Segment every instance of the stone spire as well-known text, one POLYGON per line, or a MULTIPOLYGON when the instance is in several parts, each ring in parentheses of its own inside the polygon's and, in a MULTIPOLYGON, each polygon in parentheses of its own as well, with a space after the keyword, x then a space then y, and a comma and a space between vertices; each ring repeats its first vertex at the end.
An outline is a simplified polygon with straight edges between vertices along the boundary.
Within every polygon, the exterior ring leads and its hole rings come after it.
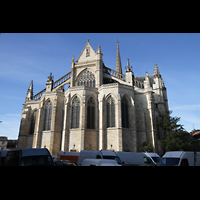
POLYGON ((154 75, 154 77, 161 77, 161 76, 158 69, 156 61, 155 62, 154 75))
POLYGON ((33 79, 30 84, 29 88, 27 92, 26 100, 31 100, 33 96, 33 79))
POLYGON ((98 48, 96 53, 98 54, 102 54, 101 48, 99 43, 98 48))
POLYGON ((117 51, 116 64, 116 72, 120 73, 121 75, 122 73, 121 62, 119 48, 119 43, 117 39, 117 51))
POLYGON ((125 66, 125 71, 128 72, 130 72, 131 71, 132 73, 132 66, 130 67, 129 59, 127 59, 127 69, 125 66))

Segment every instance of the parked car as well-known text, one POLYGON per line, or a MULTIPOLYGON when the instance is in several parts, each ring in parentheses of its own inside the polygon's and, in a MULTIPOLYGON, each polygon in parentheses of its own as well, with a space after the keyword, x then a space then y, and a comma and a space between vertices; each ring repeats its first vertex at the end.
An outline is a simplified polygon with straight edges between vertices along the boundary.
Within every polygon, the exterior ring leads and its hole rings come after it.
POLYGON ((57 166, 77 166, 77 163, 69 160, 56 160, 58 161, 54 161, 56 167, 57 166))
POLYGON ((97 150, 82 150, 79 155, 78 160, 78 166, 81 166, 83 161, 83 160, 88 159, 109 159, 116 160, 118 164, 122 165, 122 162, 119 157, 116 153, 116 152, 111 151, 97 150))
POLYGON ((58 160, 68 160, 76 162, 78 162, 78 159, 80 152, 72 152, 62 151, 64 152, 60 151, 58 154, 58 160))
POLYGON ((9 150, 4 150, 0 151, 0 166, 4 166, 5 162, 6 155, 8 151, 9 150))
POLYGON ((145 152, 144 154, 147 156, 149 157, 147 158, 150 158, 152 162, 156 165, 160 162, 161 158, 158 154, 154 153, 149 153, 145 152))
POLYGON ((161 160, 158 164, 158 166, 200 166, 200 152, 196 152, 182 151, 173 151, 169 152, 166 152, 163 156, 161 160))
POLYGON ((84 159, 81 166, 120 166, 116 160, 108 159, 84 159))
POLYGON ((149 153, 137 152, 123 152, 117 151, 116 153, 119 157, 123 163, 125 165, 129 165, 134 164, 134 166, 137 165, 143 166, 144 165, 154 165, 155 167, 155 163, 154 161, 150 155, 149 153))
POLYGON ((54 163, 51 155, 47 148, 34 148, 32 149, 22 149, 12 150, 8 151, 6 156, 5 159, 5 166, 54 166, 54 163))

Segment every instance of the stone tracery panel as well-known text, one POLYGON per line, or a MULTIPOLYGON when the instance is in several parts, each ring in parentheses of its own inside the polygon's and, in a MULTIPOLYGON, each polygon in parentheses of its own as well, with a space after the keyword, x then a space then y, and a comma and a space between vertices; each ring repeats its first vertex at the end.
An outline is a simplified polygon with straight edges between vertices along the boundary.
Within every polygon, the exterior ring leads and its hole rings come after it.
POLYGON ((78 80, 77 85, 80 86, 84 85, 87 86, 95 87, 95 78, 94 74, 90 71, 88 70, 84 70, 86 71, 82 72, 78 80))

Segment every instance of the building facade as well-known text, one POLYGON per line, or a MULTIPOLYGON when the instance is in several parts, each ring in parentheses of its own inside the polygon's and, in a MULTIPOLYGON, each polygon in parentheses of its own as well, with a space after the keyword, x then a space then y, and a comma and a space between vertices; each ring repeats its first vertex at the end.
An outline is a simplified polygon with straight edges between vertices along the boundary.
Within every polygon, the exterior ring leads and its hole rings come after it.
POLYGON ((119 48, 119 44, 117 41, 116 71, 105 66, 101 49, 99 44, 96 53, 90 44, 88 38, 87 43, 76 62, 73 55, 71 65, 71 71, 56 81, 54 81, 51 72, 46 83, 46 88, 33 96, 33 80, 30 85, 26 97, 21 117, 21 121, 18 140, 18 148, 48 148, 51 154, 55 155, 60 151, 70 151, 93 150, 101 149, 105 150, 126 151, 137 152, 140 146, 145 142, 152 145, 153 151, 158 153, 162 151, 159 144, 159 140, 164 136, 162 132, 157 125, 160 113, 165 113, 168 109, 168 103, 166 89, 163 80, 155 62, 154 75, 148 75, 147 71, 144 76, 135 77, 128 58, 125 75, 122 72, 119 48), (68 89, 64 90, 65 84, 69 84, 68 89))

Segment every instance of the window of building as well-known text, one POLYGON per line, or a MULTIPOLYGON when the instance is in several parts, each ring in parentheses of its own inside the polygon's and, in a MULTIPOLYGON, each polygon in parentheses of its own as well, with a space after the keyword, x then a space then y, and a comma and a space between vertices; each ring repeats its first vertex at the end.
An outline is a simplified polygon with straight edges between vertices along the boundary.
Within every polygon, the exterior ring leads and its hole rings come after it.
POLYGON ((114 99, 110 96, 107 100, 107 127, 115 127, 115 104, 114 99))
POLYGON ((34 133, 35 124, 37 111, 36 109, 32 114, 31 117, 31 122, 30 131, 30 135, 33 135, 34 133))
POLYGON ((95 129, 95 105, 94 100, 91 96, 91 99, 90 97, 87 103, 87 129, 95 129))
POLYGON ((80 76, 78 80, 78 86, 82 86, 83 85, 88 86, 95 87, 95 78, 94 74, 90 71, 89 70, 85 70, 80 76))
POLYGON ((80 101, 78 97, 77 96, 73 99, 72 104, 72 118, 71 127, 74 128, 79 128, 80 111, 80 101))
POLYGON ((52 109, 52 105, 50 100, 46 103, 45 108, 45 119, 44 123, 45 121, 44 126, 44 130, 50 130, 51 128, 51 123, 52 109))
POLYGON ((121 100, 121 105, 122 119, 122 127, 125 128, 129 128, 129 118, 128 107, 128 103, 126 97, 123 97, 122 102, 121 100))

